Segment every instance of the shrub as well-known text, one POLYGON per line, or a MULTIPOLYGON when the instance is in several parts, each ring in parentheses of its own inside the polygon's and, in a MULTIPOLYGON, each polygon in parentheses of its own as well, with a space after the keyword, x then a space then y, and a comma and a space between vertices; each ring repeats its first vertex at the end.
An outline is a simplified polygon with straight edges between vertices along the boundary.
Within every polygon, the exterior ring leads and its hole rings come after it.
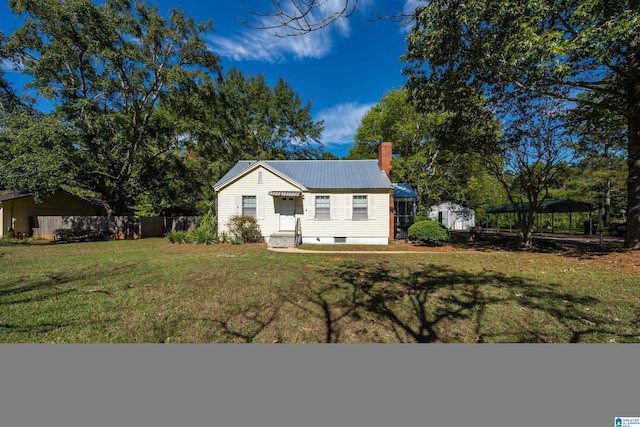
POLYGON ((241 239, 226 232, 224 232, 219 235, 218 240, 219 238, 219 242, 226 243, 236 244, 240 244, 244 243, 241 239))
POLYGON ((245 243, 256 242, 262 242, 262 235, 260 227, 257 221, 253 216, 243 215, 230 216, 227 227, 233 239, 238 239, 245 243))
POLYGON ((202 227, 200 227, 189 233, 189 237, 192 243, 201 244, 214 244, 218 242, 217 235, 213 233, 207 229, 202 227))
POLYGON ((214 244, 219 242, 217 235, 213 234, 209 231, 202 228, 198 228, 191 232, 179 230, 168 232, 166 235, 167 239, 172 243, 179 244, 214 244))
POLYGON ((430 220, 426 220, 424 221, 417 222, 408 228, 408 239, 422 244, 432 244, 439 245, 450 240, 450 231, 442 224, 436 221, 430 220))
POLYGON ((167 233, 166 236, 168 240, 172 243, 183 244, 192 243, 190 235, 191 234, 186 231, 176 230, 177 231, 172 231, 167 233))
POLYGON ((202 213, 199 223, 200 223, 199 228, 206 230, 210 234, 217 236, 217 219, 215 213, 215 202, 206 200, 200 203, 198 208, 202 213))
POLYGON ((0 237, 0 246, 7 246, 17 244, 25 244, 28 242, 25 240, 11 237, 1 236, 0 237))

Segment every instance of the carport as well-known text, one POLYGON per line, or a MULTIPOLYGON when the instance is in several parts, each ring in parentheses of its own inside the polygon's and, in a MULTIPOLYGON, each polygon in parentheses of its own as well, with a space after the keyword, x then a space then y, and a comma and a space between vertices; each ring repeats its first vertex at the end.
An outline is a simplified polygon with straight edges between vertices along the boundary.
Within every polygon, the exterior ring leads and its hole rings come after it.
MULTIPOLYGON (((573 223, 572 213, 576 213, 589 212, 590 219, 589 234, 592 234, 592 227, 593 229, 592 218, 593 206, 589 203, 573 200, 566 199, 562 200, 545 200, 538 203, 538 222, 540 235, 542 232, 542 222, 544 214, 551 214, 551 232, 554 233, 554 215, 557 213, 569 213, 569 233, 572 233, 573 223)), ((509 203, 493 206, 486 209, 487 221, 487 225, 489 222, 489 215, 493 214, 497 215, 498 231, 499 229, 499 218, 501 214, 509 214, 509 230, 512 231, 512 218, 516 210, 514 205, 509 203)), ((517 204, 519 211, 530 212, 529 202, 522 202, 517 204)))

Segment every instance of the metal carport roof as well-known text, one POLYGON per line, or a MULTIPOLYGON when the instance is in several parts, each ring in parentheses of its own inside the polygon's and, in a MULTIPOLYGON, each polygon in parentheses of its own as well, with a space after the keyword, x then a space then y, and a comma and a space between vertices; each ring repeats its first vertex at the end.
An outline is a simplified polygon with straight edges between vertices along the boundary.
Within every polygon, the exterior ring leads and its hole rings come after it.
MULTIPOLYGON (((566 199, 564 200, 545 200, 539 203, 538 213, 562 213, 585 212, 590 212, 593 210, 593 206, 589 203, 566 199)), ((515 209, 513 204, 509 203, 489 207, 485 210, 487 214, 514 213, 515 209)), ((529 202, 522 202, 518 204, 518 208, 522 211, 529 211, 529 202)))

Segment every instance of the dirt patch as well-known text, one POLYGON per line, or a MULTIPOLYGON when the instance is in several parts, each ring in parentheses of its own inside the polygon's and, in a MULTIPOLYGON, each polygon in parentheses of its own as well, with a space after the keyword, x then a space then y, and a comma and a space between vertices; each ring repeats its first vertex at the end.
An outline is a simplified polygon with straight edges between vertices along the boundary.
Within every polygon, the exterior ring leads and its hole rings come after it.
POLYGON ((620 249, 607 252, 598 252, 575 254, 580 259, 607 269, 626 270, 640 273, 640 252, 638 251, 624 250, 620 249))
MULTIPOLYGON (((601 247, 599 236, 563 235, 550 235, 534 236, 534 248, 525 250, 533 255, 538 253, 553 254, 566 257, 575 258, 608 268, 620 269, 640 272, 640 251, 623 250, 623 239, 606 236, 601 247)), ((484 233, 479 241, 468 241, 466 233, 454 233, 451 246, 459 250, 466 249, 473 249, 481 251, 510 251, 525 252, 516 245, 516 236, 511 233, 494 233, 484 233)))

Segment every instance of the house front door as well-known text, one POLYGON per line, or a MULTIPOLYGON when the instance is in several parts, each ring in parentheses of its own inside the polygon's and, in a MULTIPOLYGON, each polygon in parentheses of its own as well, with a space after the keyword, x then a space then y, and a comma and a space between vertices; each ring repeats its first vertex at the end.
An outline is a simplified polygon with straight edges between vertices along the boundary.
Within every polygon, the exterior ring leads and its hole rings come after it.
POLYGON ((295 198, 291 197, 283 197, 280 202, 280 231, 291 231, 295 230, 295 221, 296 223, 295 214, 295 198))

